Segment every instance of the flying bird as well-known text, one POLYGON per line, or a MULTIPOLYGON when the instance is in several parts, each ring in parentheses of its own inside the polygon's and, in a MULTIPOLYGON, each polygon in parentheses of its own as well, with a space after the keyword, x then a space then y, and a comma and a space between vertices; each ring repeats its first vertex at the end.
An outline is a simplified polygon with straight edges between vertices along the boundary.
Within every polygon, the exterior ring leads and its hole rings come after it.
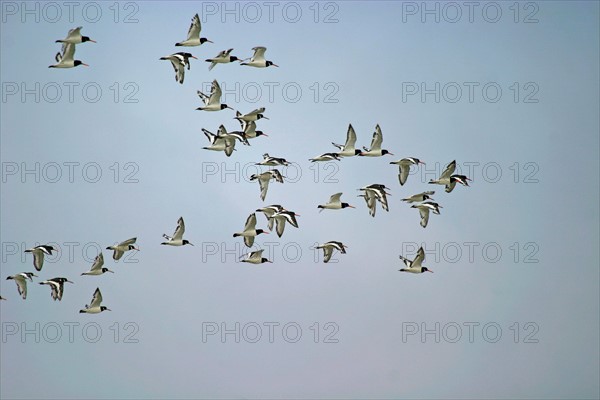
POLYGON ((356 138, 356 134, 351 124, 349 124, 346 141, 344 145, 337 144, 332 142, 333 145, 341 150, 338 155, 342 157, 350 157, 361 154, 361 150, 355 149, 356 138))
POLYGON ((242 115, 239 111, 236 111, 236 115, 233 119, 238 119, 241 123, 241 121, 245 121, 249 122, 252 121, 256 121, 259 119, 270 119, 263 115, 266 109, 265 107, 261 107, 250 112, 242 115))
POLYGON ((221 64, 230 63, 234 61, 241 61, 235 56, 231 56, 230 54, 233 50, 233 48, 230 49, 221 51, 218 55, 213 58, 207 59, 204 61, 212 63, 209 66, 209 71, 213 69, 217 64, 221 64))
POLYGON ((206 129, 202 128, 202 130, 211 145, 207 147, 202 148, 206 150, 219 151, 224 151, 227 157, 231 156, 231 155, 235 149, 236 137, 222 133, 226 132, 224 127, 225 126, 221 125, 217 134, 214 134, 206 129))
POLYGON ((428 201, 420 204, 412 205, 411 208, 417 208, 419 211, 421 219, 420 224, 423 228, 427 227, 430 211, 436 214, 440 214, 439 208, 444 208, 437 203, 428 201))
POLYGON ((273 179, 280 183, 283 183, 283 178, 284 178, 281 174, 277 169, 273 169, 260 174, 252 174, 249 181, 258 180, 261 192, 260 197, 264 202, 268 189, 269 183, 273 179))
POLYGON ((199 90, 197 92, 198 96, 204 101, 205 106, 196 108, 196 110, 211 111, 218 111, 222 110, 226 108, 233 109, 226 104, 220 104, 222 92, 217 80, 213 80, 211 87, 211 91, 210 95, 206 95, 199 90))
POLYGON ((397 164, 399 167, 399 172, 398 176, 400 185, 404 185, 408 177, 411 165, 426 164, 417 158, 412 157, 408 157, 397 161, 390 162, 390 164, 397 164))
POLYGON ((177 222, 177 227, 172 237, 165 234, 162 235, 168 242, 162 242, 161 245, 179 246, 188 245, 194 245, 187 240, 182 238, 185 231, 185 226, 184 221, 182 217, 180 217, 177 222))
POLYGON ((67 43, 63 43, 62 48, 62 52, 58 52, 55 57, 57 64, 51 65, 47 68, 72 68, 81 65, 86 66, 90 65, 86 64, 79 60, 74 60, 75 48, 76 44, 67 43))
POLYGON ((389 208, 387 199, 387 195, 392 195, 386 192, 386 189, 389 190, 385 185, 381 184, 374 184, 358 189, 366 192, 371 192, 374 196, 376 200, 380 202, 384 210, 389 212, 389 208))
POLYGON ((57 251, 59 250, 50 245, 40 245, 33 248, 23 251, 26 253, 32 253, 34 257, 33 264, 37 271, 41 271, 44 261, 44 255, 52 255, 52 251, 57 251))
POLYGON ((242 232, 234 233, 233 236, 234 237, 242 236, 244 240, 244 244, 248 247, 252 247, 255 237, 263 233, 269 234, 269 232, 262 229, 256 229, 256 214, 252 212, 249 216, 246 221, 244 229, 242 232))
POLYGON ((366 203, 369 210, 369 214, 373 217, 375 217, 376 211, 376 207, 377 201, 376 196, 373 191, 369 190, 365 190, 363 194, 359 195, 358 196, 358 197, 362 197, 364 198, 366 203))
POLYGON ((330 260, 333 254, 334 250, 339 250, 342 254, 346 254, 346 250, 344 249, 348 246, 346 246, 342 243, 337 241, 330 241, 320 245, 316 246, 316 249, 323 249, 324 255, 323 262, 326 263, 330 260))
POLYGON ((96 43, 96 41, 91 39, 90 38, 86 36, 82 36, 80 30, 81 32, 82 27, 78 27, 68 31, 68 36, 64 39, 57 40, 54 42, 61 43, 78 44, 86 42, 91 42, 96 43))
POLYGON ((464 186, 469 186, 468 181, 472 181, 470 179, 464 175, 460 175, 456 174, 450 177, 450 183, 445 187, 445 191, 448 193, 452 192, 452 191, 456 185, 457 182, 463 185, 464 186))
POLYGON ((262 252, 263 254, 264 249, 259 250, 251 252, 241 257, 247 257, 241 261, 244 262, 255 264, 260 264, 268 262, 268 263, 272 263, 272 261, 270 261, 266 258, 262 257, 262 252))
POLYGON ((114 273, 114 271, 107 269, 109 268, 103 267, 104 263, 104 258, 102 252, 100 252, 96 257, 89 271, 83 273, 80 275, 100 275, 105 273, 108 272, 114 273))
POLYGON ((403 268, 398 271, 413 273, 417 274, 418 273, 422 273, 426 271, 434 273, 433 271, 427 268, 422 266, 422 262, 424 261, 425 257, 425 253, 422 247, 420 247, 413 261, 407 259, 401 255, 398 257, 403 261, 407 268, 403 268))
MULTIPOLYGON (((298 224, 295 216, 301 216, 295 212, 286 210, 282 210, 275 213, 270 217, 269 216, 269 221, 274 220, 276 223, 276 230, 278 237, 282 236, 284 231, 286 222, 289 223, 296 228, 298 228, 298 224)), ((270 221, 270 227, 272 224, 270 221)))
POLYGON ((318 156, 310 159, 308 160, 312 162, 327 161, 340 161, 340 157, 338 153, 325 153, 318 156))
POLYGON ((94 293, 90 304, 85 306, 85 309, 81 309, 78 313, 88 313, 93 314, 100 313, 104 311, 112 311, 105 306, 101 306, 103 299, 99 288, 97 288, 94 293))
POLYGON ((263 68, 271 66, 280 67, 271 61, 266 60, 264 57, 266 51, 266 47, 259 46, 252 48, 254 54, 251 58, 249 62, 242 62, 241 65, 245 65, 259 68, 263 68))
POLYGON ((436 193, 434 192, 436 191, 426 191, 421 193, 410 196, 411 197, 404 198, 401 200, 409 203, 418 202, 422 202, 426 200, 433 200, 431 201, 435 200, 429 196, 431 196, 436 193))
POLYGON ((428 184, 435 184, 446 185, 446 186, 450 185, 450 178, 454 171, 456 167, 456 160, 452 160, 446 167, 438 179, 431 179, 428 184))
POLYGON ((381 147, 383 140, 382 132, 379 124, 377 124, 373 136, 370 149, 363 147, 364 152, 363 150, 357 155, 361 156, 376 157, 382 156, 387 154, 392 155, 394 154, 384 149, 382 151, 381 147))
POLYGON ((269 153, 264 153, 263 156, 263 161, 254 164, 256 165, 271 166, 289 166, 290 164, 287 160, 283 158, 273 157, 268 154, 269 153))
POLYGON ((189 47, 194 46, 198 46, 204 44, 205 42, 214 43, 206 38, 200 38, 201 29, 201 25, 199 15, 196 13, 192 19, 192 22, 188 31, 187 39, 181 42, 176 43, 175 46, 185 46, 189 47))
POLYGON ((160 60, 169 60, 174 68, 175 74, 175 80, 181 84, 183 84, 185 73, 185 66, 189 71, 190 67, 189 57, 190 58, 198 59, 190 53, 180 52, 179 53, 175 53, 165 57, 161 57, 160 60))
POLYGON ((139 249, 134 246, 137 238, 134 237, 125 241, 121 242, 116 245, 110 246, 105 249, 109 250, 113 250, 113 258, 116 262, 123 256, 124 252, 128 251, 133 250, 139 251, 139 249))
POLYGON ((36 277, 38 276, 31 272, 22 272, 6 278, 6 280, 14 280, 17 286, 18 292, 24 300, 27 296, 27 278, 32 282, 32 277, 36 277))
POLYGON ((60 277, 56 277, 58 278, 54 278, 40 282, 38 283, 41 285, 49 285, 51 289, 51 296, 53 300, 57 300, 61 301, 63 296, 64 288, 64 282, 74 283, 66 278, 60 277))
POLYGON ((285 211, 285 209, 280 205, 271 205, 269 206, 263 207, 256 210, 254 211, 258 212, 262 212, 265 216, 267 219, 268 224, 268 228, 270 231, 274 228, 273 227, 275 220, 271 218, 273 215, 281 211, 285 211))
POLYGON ((329 200, 329 202, 323 205, 317 205, 321 212, 324 209, 328 209, 337 210, 349 207, 351 208, 355 208, 355 207, 347 203, 341 202, 340 198, 343 193, 340 192, 332 195, 329 200))
POLYGON ((264 131, 256 130, 256 122, 254 121, 248 121, 240 120, 241 127, 247 139, 251 139, 255 138, 259 136, 267 136, 268 138, 268 135, 263 132, 264 131))

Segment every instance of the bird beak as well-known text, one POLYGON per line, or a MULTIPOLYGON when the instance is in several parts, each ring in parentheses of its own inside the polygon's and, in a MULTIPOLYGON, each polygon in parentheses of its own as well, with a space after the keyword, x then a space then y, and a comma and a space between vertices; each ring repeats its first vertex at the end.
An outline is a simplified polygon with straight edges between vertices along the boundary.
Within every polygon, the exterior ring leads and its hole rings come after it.
POLYGON ((279 66, 275 64, 270 64, 275 67, 279 67, 279 66))
POLYGON ((65 282, 68 282, 74 284, 74 282, 68 280, 65 282))
POLYGON ((421 164, 426 165, 426 163, 421 161, 418 163, 421 164))
POLYGON ((188 242, 188 244, 194 246, 192 243, 188 242))
POLYGON ((427 271, 433 273, 434 271, 428 269, 427 271))
POLYGON ((89 40, 90 42, 97 43, 97 41, 90 39, 89 40))
POLYGON ((351 206, 353 205, 348 205, 348 207, 353 208, 357 208, 353 206, 351 206))
POLYGON ((234 110, 232 107, 228 106, 225 107, 233 110, 234 110))
POLYGON ((115 272, 111 270, 107 270, 107 272, 109 272, 113 273, 115 272))
POLYGON ((106 308, 105 312, 106 311, 113 311, 110 309, 106 308))
POLYGON ((198 58, 194 56, 190 56, 193 57, 191 58, 198 59, 198 58))
POLYGON ((213 43, 215 42, 212 41, 207 39, 206 42, 213 43))
POLYGON ((390 152, 389 152, 386 154, 393 156, 394 154, 390 152))
POLYGON ((262 232, 268 234, 271 232, 267 231, 262 232))
POLYGON ((264 116, 261 118, 269 120, 269 118, 264 116))
POLYGON ((81 65, 88 67, 90 66, 88 64, 82 63, 81 65))

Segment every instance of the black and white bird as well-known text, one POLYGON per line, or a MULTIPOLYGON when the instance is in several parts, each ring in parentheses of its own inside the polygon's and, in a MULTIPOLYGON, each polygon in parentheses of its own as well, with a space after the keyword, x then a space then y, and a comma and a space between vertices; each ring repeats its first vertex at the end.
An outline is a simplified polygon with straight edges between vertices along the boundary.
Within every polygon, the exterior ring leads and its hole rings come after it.
POLYGON ((182 52, 177 53, 162 57, 161 56, 160 60, 169 60, 174 68, 175 74, 175 80, 181 84, 183 84, 185 75, 185 71, 186 65, 188 70, 190 70, 190 64, 189 59, 191 58, 198 59, 190 53, 182 52))
POLYGON ((424 228, 427 226, 429 217, 430 211, 436 214, 440 214, 439 208, 444 208, 437 203, 428 201, 420 204, 412 205, 411 208, 418 208, 421 218, 420 225, 424 228))
POLYGON ((456 183, 460 183, 464 186, 469 186, 468 181, 472 181, 470 179, 464 175, 455 174, 450 177, 450 183, 445 187, 445 191, 448 193, 452 192, 452 191, 456 185, 456 183))
POLYGON ((428 200, 434 200, 434 199, 430 197, 435 194, 435 191, 426 191, 421 193, 413 195, 409 197, 401 199, 401 200, 409 203, 418 202, 422 202, 428 200))
POLYGON ((285 211, 284 207, 280 205, 272 205, 264 207, 254 210, 257 212, 261 212, 264 214, 267 219, 268 224, 268 228, 270 231, 274 229, 273 228, 275 220, 271 218, 273 215, 281 211, 285 211))
POLYGON ((336 154, 341 157, 351 157, 359 154, 362 152, 358 149, 355 149, 356 138, 356 134, 351 124, 349 124, 346 141, 344 145, 337 144, 333 142, 331 143, 336 147, 342 150, 336 154))
POLYGON ((447 186, 450 185, 450 178, 454 171, 456 167, 456 160, 452 160, 446 167, 438 179, 431 179, 428 184, 438 184, 447 186))
POLYGON ((369 149, 363 146, 363 150, 357 155, 361 156, 376 157, 382 156, 387 154, 392 155, 389 151, 381 148, 383 140, 382 132, 379 124, 377 124, 372 139, 371 145, 369 149))
POLYGON ((256 214, 252 212, 249 216, 246 221, 244 229, 242 232, 234 233, 233 235, 234 239, 236 237, 242 236, 244 240, 244 244, 248 247, 252 247, 255 237, 263 233, 269 234, 269 232, 262 229, 256 229, 256 214))
POLYGON ((101 304, 103 300, 102 295, 99 288, 97 288, 94 293, 90 304, 85 306, 85 309, 81 309, 78 313, 88 313, 93 314, 100 313, 104 311, 112 311, 105 306, 102 306, 101 304))
POLYGON ((80 275, 101 275, 107 272, 115 273, 114 272, 114 271, 107 269, 109 268, 103 267, 104 263, 104 258, 102 252, 100 252, 96 257, 89 271, 83 273, 80 275))
POLYGON ((184 221, 182 217, 180 217, 177 222, 177 227, 172 237, 165 234, 162 235, 168 241, 160 243, 163 245, 178 246, 189 245, 194 245, 187 240, 182 238, 185 231, 185 226, 184 221))
POLYGON ((227 157, 230 157, 235 149, 236 140, 238 140, 233 136, 226 134, 226 130, 222 124, 219 128, 217 135, 203 128, 202 130, 211 145, 207 147, 202 148, 206 150, 219 151, 224 151, 227 157))
POLYGON ((420 247, 413 261, 407 259, 401 255, 398 257, 403 261, 407 268, 403 268, 398 271, 413 273, 417 274, 425 272, 425 271, 434 273, 433 271, 427 268, 422 266, 422 262, 424 261, 425 257, 425 253, 422 247, 420 247))
POLYGON ((272 179, 280 183, 284 183, 283 178, 284 178, 281 174, 277 169, 273 169, 260 174, 254 174, 250 176, 250 181, 258 180, 261 193, 260 196, 261 200, 265 200, 268 189, 269 184, 272 179))
POLYGON ((340 199, 342 194, 342 192, 334 194, 330 197, 330 198, 328 203, 322 205, 318 205, 320 212, 324 209, 338 210, 341 209, 350 207, 351 208, 355 208, 355 207, 347 203, 343 202, 342 203, 340 199))
POLYGON ((259 68, 263 68, 271 66, 280 67, 271 61, 266 60, 264 57, 266 51, 266 47, 259 46, 252 48, 254 53, 249 62, 242 62, 241 65, 245 65, 259 68))
POLYGON ((247 139, 251 139, 255 138, 259 136, 264 136, 268 137, 269 135, 265 134, 264 132, 260 130, 256 130, 256 122, 254 121, 246 121, 240 120, 241 127, 247 139))
POLYGON ((91 39, 90 38, 86 36, 82 36, 80 30, 81 32, 82 27, 78 27, 68 31, 68 34, 66 38, 54 41, 57 43, 61 43, 78 44, 86 42, 91 42, 96 43, 96 41, 91 39))
POLYGON ((271 261, 266 258, 262 257, 262 252, 263 254, 264 249, 259 250, 251 252, 241 257, 247 257, 241 261, 244 262, 251 263, 253 264, 272 263, 272 261, 271 261))
POLYGON ((196 15, 192 18, 192 22, 188 31, 187 39, 181 42, 176 43, 175 46, 185 46, 189 47, 194 46, 198 46, 207 42, 214 43, 206 38, 200 38, 201 28, 201 24, 200 19, 198 14, 194 14, 196 15))
POLYGON ((410 170, 411 165, 426 164, 415 157, 408 157, 397 161, 390 162, 390 164, 395 164, 399 166, 399 172, 398 176, 400 185, 404 185, 408 177, 410 170))
POLYGON ((75 49, 76 45, 68 43, 63 43, 61 52, 56 53, 55 58, 57 64, 51 65, 47 68, 71 68, 76 67, 80 65, 87 66, 90 65, 86 64, 79 60, 74 60, 75 49))
POLYGON ((241 61, 238 57, 229 55, 233 50, 233 48, 230 49, 221 51, 218 55, 212 58, 204 60, 211 63, 208 68, 210 72, 217 64, 221 64, 230 63, 234 61, 241 61))
POLYGON ((269 221, 275 220, 276 224, 276 232, 279 238, 282 236, 285 228, 285 224, 288 223, 298 229, 298 225, 296 217, 301 215, 294 213, 296 212, 286 210, 282 210, 275 213, 270 217, 269 216, 269 221))
POLYGON ((270 119, 263 115, 266 110, 265 106, 260 108, 256 109, 246 114, 242 114, 238 111, 236 111, 236 115, 233 119, 237 119, 240 121, 256 121, 260 119, 270 119))
POLYGON ((374 184, 358 189, 365 192, 365 193, 370 192, 374 195, 375 199, 381 203, 383 209, 389 212, 389 204, 388 206, 387 196, 392 194, 386 192, 386 189, 389 190, 385 185, 381 184, 374 184))
POLYGON ((289 166, 290 164, 287 160, 283 158, 273 157, 268 154, 269 153, 264 153, 263 156, 263 161, 254 164, 256 165, 271 166, 289 166))
POLYGON ((358 196, 358 197, 362 197, 364 198, 366 203, 369 210, 369 214, 373 217, 375 217, 376 211, 376 207, 377 201, 376 196, 373 191, 369 190, 365 190, 363 194, 359 195, 358 196))
POLYGON ((312 162, 327 161, 340 161, 340 157, 338 153, 325 153, 315 157, 308 160, 312 162))
POLYGON ((341 242, 335 241, 330 241, 323 244, 319 245, 314 248, 319 249, 323 249, 324 255, 323 262, 326 263, 330 260, 333 254, 334 250, 336 250, 343 254, 347 254, 345 249, 348 247, 341 242))
POLYGON ((33 262, 34 267, 37 271, 41 271, 44 261, 44 255, 52 255, 52 251, 57 251, 59 250, 50 245, 40 245, 34 247, 30 249, 27 249, 23 252, 28 253, 32 253, 34 257, 33 262))
POLYGON ((17 286, 18 292, 24 300, 27 296, 27 278, 32 282, 32 277, 36 277, 38 276, 31 272, 22 272, 6 278, 6 280, 14 280, 17 286))
POLYGON ((74 283, 66 278, 61 277, 57 277, 43 281, 38 283, 41 285, 49 285, 51 289, 51 296, 53 300, 57 300, 61 301, 64 291, 64 282, 74 283))
POLYGON ((202 99, 205 105, 201 107, 196 108, 196 110, 209 111, 218 111, 222 110, 226 108, 233 109, 226 104, 220 104, 222 93, 221 88, 216 80, 213 80, 211 87, 211 91, 210 95, 207 95, 198 90, 197 91, 198 96, 202 99))
POLYGON ((138 239, 134 237, 119 243, 115 245, 106 247, 107 250, 113 250, 113 258, 116 262, 121 258, 126 251, 134 250, 139 251, 139 248, 134 246, 135 241, 138 239))

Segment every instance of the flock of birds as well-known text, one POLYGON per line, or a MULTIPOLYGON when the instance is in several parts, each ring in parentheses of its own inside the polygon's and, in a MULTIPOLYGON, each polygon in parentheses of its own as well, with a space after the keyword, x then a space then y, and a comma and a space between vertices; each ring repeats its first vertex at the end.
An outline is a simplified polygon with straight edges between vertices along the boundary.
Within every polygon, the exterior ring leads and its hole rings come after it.
MULTIPOLYGON (((256 236, 272 231, 274 226, 279 238, 283 235, 286 223, 298 229, 297 213, 286 209, 280 205, 274 204, 257 209, 248 216, 243 231, 232 234, 234 238, 241 237, 248 248, 252 247, 256 236), (256 229, 256 212, 262 212, 267 220, 268 230, 256 229)), ((257 129, 256 122, 264 118, 266 109, 262 107, 246 114, 236 111, 235 117, 241 125, 241 130, 228 132, 222 124, 215 133, 202 129, 210 144, 202 149, 214 151, 223 151, 227 157, 232 156, 237 141, 250 146, 249 139, 268 135, 257 129)), ((356 156, 363 157, 379 157, 393 154, 382 147, 383 135, 379 125, 375 126, 370 148, 356 149, 356 133, 350 123, 344 145, 332 143, 339 151, 324 153, 308 160, 312 162, 339 161, 343 158, 356 156)), ((69 31, 67 37, 56 42, 62 43, 62 51, 56 54, 56 63, 49 68, 71 68, 86 64, 74 58, 76 44, 95 41, 81 34, 82 26, 69 31)), ((266 47, 256 46, 252 57, 243 60, 231 55, 233 49, 223 50, 216 57, 208 59, 210 72, 216 65, 238 61, 242 65, 260 68, 279 66, 264 58, 266 47)), ((420 212, 420 224, 424 229, 428 224, 430 212, 439 215, 441 206, 431 197, 435 191, 426 191, 402 199, 420 212)), ((363 193, 357 196, 364 198, 370 215, 375 218, 377 203, 389 213, 387 196, 389 188, 382 184, 373 184, 357 189, 363 193)), ((444 185, 447 193, 452 192, 457 183, 467 187, 470 179, 463 175, 455 174, 456 160, 449 163, 438 179, 430 180, 430 184, 444 185)), ((219 111, 233 108, 221 102, 221 89, 218 82, 213 80, 210 95, 197 91, 204 104, 196 110, 207 111, 219 111)), ((190 69, 190 59, 196 57, 187 52, 178 52, 159 59, 170 61, 175 71, 175 80, 182 84, 184 80, 185 69, 190 69)), ((262 173, 251 175, 250 180, 259 182, 261 200, 265 200, 270 182, 274 180, 282 184, 285 178, 276 167, 262 173)), ((175 46, 191 47, 213 42, 200 36, 201 28, 200 19, 197 13, 193 18, 186 40, 176 43, 175 46)), ((426 254, 421 246, 413 260, 400 256, 406 267, 398 271, 413 273, 434 272, 422 265, 426 254)), ((177 246, 194 245, 184 238, 185 222, 180 216, 173 236, 163 235, 166 240, 162 245, 177 246)), ((401 186, 406 183, 411 166, 425 163, 414 157, 407 157, 389 163, 399 166, 398 180, 401 186)), ((33 265, 37 271, 42 271, 44 256, 58 250, 50 245, 40 245, 24 251, 33 254, 33 265)), ((74 283, 63 276, 38 282, 50 286, 52 299, 61 301, 65 283, 74 283)), ((33 282, 33 277, 38 277, 32 272, 21 272, 6 278, 14 281, 23 300, 27 298, 27 281, 33 282)), ((345 254, 348 246, 338 241, 330 241, 314 247, 323 250, 323 262, 328 263, 335 251, 345 254)), ((140 249, 135 246, 136 237, 105 248, 113 251, 113 258, 116 262, 128 251, 140 249)), ((318 205, 318 210, 338 210, 355 207, 346 202, 341 202, 342 192, 331 195, 327 203, 318 205)), ((111 310, 101 304, 103 300, 100 289, 96 287, 91 302, 80 313, 98 313, 111 310)), ((89 270, 80 275, 95 276, 114 271, 104 267, 104 256, 100 251, 89 270)), ((264 153, 262 161, 255 163, 261 166, 274 167, 291 165, 286 159, 264 153)), ((262 256, 263 250, 256 250, 243 255, 242 262, 260 264, 272 261, 262 256)))

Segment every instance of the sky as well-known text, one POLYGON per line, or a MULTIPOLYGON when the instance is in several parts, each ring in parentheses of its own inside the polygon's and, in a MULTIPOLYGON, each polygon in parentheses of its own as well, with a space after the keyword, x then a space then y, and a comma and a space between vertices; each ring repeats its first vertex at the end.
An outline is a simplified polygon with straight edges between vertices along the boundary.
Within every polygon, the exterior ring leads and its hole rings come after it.
MULTIPOLYGON (((1 278, 0 397, 8 399, 225 398, 596 398, 600 397, 599 198, 599 4, 595 2, 452 2, 119 2, 29 3, 2 1, 0 35, 1 278), (203 112, 197 90, 207 92, 214 78, 222 85, 222 101, 244 114, 262 106, 267 108, 257 127, 270 136, 250 140, 251 146, 237 145, 232 156, 201 149, 208 144, 201 130, 238 129, 234 111, 203 112), (242 230, 249 213, 274 203, 298 213, 299 229, 287 226, 281 239, 274 233, 257 236, 253 250, 262 249, 271 263, 252 265, 238 259, 250 250, 231 234, 242 230), (375 158, 353 157, 330 163, 312 163, 307 159, 335 149, 330 142, 343 143, 349 123, 357 130, 357 147, 368 146, 377 123, 383 131, 383 147, 395 155, 375 158), (284 184, 272 182, 264 202, 257 183, 249 181, 264 153, 290 160, 284 184), (97 43, 78 44, 74 57, 90 65, 68 69, 49 69, 67 31, 78 26, 97 43), (230 47, 238 58, 250 57, 254 46, 267 46, 266 58, 278 67, 256 68, 225 63, 209 71, 205 60, 230 47), (422 229, 418 212, 400 199, 430 189, 443 209, 422 229), (390 187, 389 213, 379 208, 373 219, 357 189, 375 182, 390 187), (473 181, 446 194, 442 186, 428 185, 452 161, 473 181), (185 37, 193 14, 200 14, 203 36, 215 42, 196 47, 174 47, 185 37), (183 50, 196 56, 180 85, 169 63, 158 58, 183 50), (425 265, 435 272, 416 275, 401 272, 400 254, 412 259, 421 245, 426 251, 425 265), (26 249, 47 242, 59 248, 38 273, 26 249), (163 232, 172 235, 179 217, 185 218, 185 237, 195 246, 161 246, 163 232), (402 187, 393 160, 415 156, 427 164, 414 169, 402 187), (139 247, 115 263, 106 247, 135 236, 139 247), (349 247, 326 264, 314 245, 334 239, 349 247), (79 314, 98 286, 110 311, 95 315, 79 314), (37 273, 23 301, 7 276, 28 271, 37 273), (52 301, 48 288, 37 283, 53 277, 69 278, 62 301, 52 301), (112 274, 81 276, 101 249, 112 274), (322 211, 316 207, 338 192, 355 208, 322 211)), ((266 229, 266 217, 257 212, 257 227, 266 229)))

